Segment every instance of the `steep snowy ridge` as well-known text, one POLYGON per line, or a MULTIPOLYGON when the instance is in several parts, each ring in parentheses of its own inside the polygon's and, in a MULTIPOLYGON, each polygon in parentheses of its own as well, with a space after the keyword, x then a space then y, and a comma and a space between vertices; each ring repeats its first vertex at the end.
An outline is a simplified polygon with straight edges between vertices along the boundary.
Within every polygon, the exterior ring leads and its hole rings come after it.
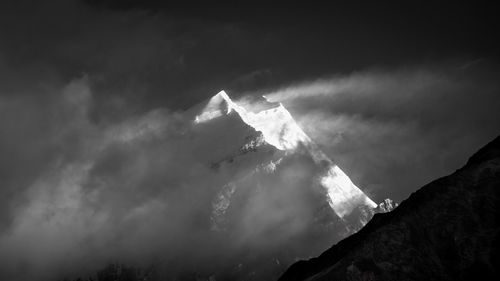
POLYGON ((340 168, 329 159, 305 133, 299 126, 285 107, 280 103, 276 106, 263 110, 257 112, 253 112, 236 103, 223 91, 211 98, 200 114, 196 115, 194 122, 196 124, 202 124, 209 121, 229 114, 233 111, 237 113, 244 122, 256 130, 262 133, 264 141, 278 149, 292 154, 298 147, 304 148, 318 165, 323 165, 327 164, 328 168, 324 174, 320 176, 319 181, 326 193, 328 202, 337 215, 342 218, 349 215, 352 211, 360 206, 364 206, 372 209, 377 208, 377 204, 362 192, 340 168))
POLYGON ((301 143, 307 144, 311 142, 310 138, 305 134, 295 122, 289 112, 280 104, 276 107, 256 113, 250 111, 232 101, 228 95, 223 90, 211 98, 207 105, 201 113, 195 117, 195 123, 203 123, 218 117, 229 114, 233 111, 237 112, 244 122, 263 134, 266 142, 281 150, 293 150, 301 143))

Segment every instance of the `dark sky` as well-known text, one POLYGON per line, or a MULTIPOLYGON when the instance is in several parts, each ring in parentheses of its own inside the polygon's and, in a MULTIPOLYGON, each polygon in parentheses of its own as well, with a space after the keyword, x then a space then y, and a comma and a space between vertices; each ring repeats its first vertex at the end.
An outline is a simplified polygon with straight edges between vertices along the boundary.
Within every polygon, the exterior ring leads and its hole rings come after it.
POLYGON ((238 3, 229 2, 200 4, 194 2, 172 5, 159 1, 90 1, 52 1, 48 4, 35 1, 9 1, 2 3, 2 47, 4 64, 19 71, 29 68, 31 73, 39 71, 48 75, 47 68, 53 73, 53 79, 70 79, 83 73, 99 76, 98 88, 108 92, 130 92, 131 87, 136 88, 131 98, 148 108, 157 106, 186 107, 222 88, 238 91, 283 85, 291 81, 311 79, 330 74, 348 73, 369 67, 394 66, 432 62, 448 59, 473 60, 479 58, 497 59, 499 53, 497 9, 493 6, 478 2, 463 4, 450 2, 426 3, 419 1, 400 1, 366 4, 356 2, 306 5, 294 4, 283 1, 276 4, 254 1, 238 3), (116 89, 119 84, 125 89, 116 89))
MULTIPOLYGON (((198 167, 196 158, 179 156, 182 146, 177 139, 184 110, 212 96, 223 89, 234 98, 264 95, 285 105, 310 137, 377 203, 387 197, 400 201, 424 184, 459 168, 471 154, 500 133, 500 32, 499 9, 489 2, 435 1, 387 1, 292 4, 284 1, 273 4, 255 1, 199 4, 194 1, 173 5, 158 1, 82 1, 74 0, 36 1, 17 0, 0 2, 0 264, 5 265, 0 276, 14 280, 26 270, 36 276, 60 276, 57 270, 67 263, 94 268, 90 260, 106 260, 116 256, 137 257, 150 254, 157 245, 147 243, 172 232, 172 227, 164 223, 161 216, 152 215, 140 222, 121 223, 134 211, 157 215, 165 207, 159 198, 183 195, 183 177, 203 176, 204 170, 198 167), (135 233, 112 245, 104 244, 124 227, 158 226, 158 232, 135 233), (161 138, 147 135, 144 130, 161 130, 161 138), (110 249, 95 256, 93 250, 104 246, 110 249), (114 187, 131 185, 127 192, 119 192, 114 187), (177 188, 158 191, 158 185, 169 185, 177 188), (144 185, 152 187, 136 192, 134 188, 144 185), (96 191, 86 186, 102 184, 96 191), (125 250, 123 244, 138 246, 125 250), (98 206, 96 202, 106 202, 106 207, 98 206), (124 139, 128 145, 116 145, 124 139)), ((184 228, 199 234, 187 225, 174 223, 174 234, 182 238, 184 228)))

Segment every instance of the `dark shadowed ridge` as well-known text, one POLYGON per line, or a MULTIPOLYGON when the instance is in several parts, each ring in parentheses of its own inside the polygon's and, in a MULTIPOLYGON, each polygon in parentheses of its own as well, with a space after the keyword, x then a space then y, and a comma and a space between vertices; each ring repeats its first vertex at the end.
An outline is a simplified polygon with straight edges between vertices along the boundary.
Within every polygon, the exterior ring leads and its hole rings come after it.
POLYGON ((500 271, 500 138, 499 136, 471 157, 465 166, 452 174, 429 183, 413 194, 391 213, 376 214, 370 222, 357 233, 341 241, 316 258, 295 263, 281 276, 280 281, 301 280, 469 280, 476 278, 483 280, 495 280, 500 271))

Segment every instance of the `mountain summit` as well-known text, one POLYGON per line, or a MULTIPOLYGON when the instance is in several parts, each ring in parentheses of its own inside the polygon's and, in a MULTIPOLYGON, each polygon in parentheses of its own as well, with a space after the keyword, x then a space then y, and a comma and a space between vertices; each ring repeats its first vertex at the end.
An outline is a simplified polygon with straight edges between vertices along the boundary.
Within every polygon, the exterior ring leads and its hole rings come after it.
POLYGON ((284 151, 288 154, 293 153, 299 148, 309 154, 314 163, 328 168, 319 177, 320 186, 324 188, 327 196, 327 200, 330 206, 341 219, 351 214, 354 209, 361 206, 369 208, 376 208, 377 204, 375 203, 354 184, 348 176, 321 151, 318 147, 305 133, 298 125, 285 107, 280 103, 259 102, 259 111, 255 112, 240 105, 234 102, 223 90, 210 99, 204 108, 195 118, 194 123, 200 125, 228 115, 234 112, 239 116, 244 123, 262 134, 262 140, 280 151, 284 151))
POLYGON ((336 242, 361 228, 376 212, 387 211, 393 207, 386 204, 381 208, 370 199, 314 142, 300 127, 286 108, 280 103, 269 102, 265 98, 233 100, 222 90, 207 101, 188 110, 192 125, 189 139, 197 158, 202 160, 211 171, 211 176, 216 180, 207 180, 208 188, 214 192, 211 206, 210 229, 237 250, 232 254, 230 263, 235 263, 234 267, 220 270, 224 272, 237 272, 230 276, 224 274, 216 275, 218 280, 270 280, 276 278, 290 264, 299 258, 311 257, 330 244, 336 242), (259 253, 248 256, 248 252, 259 253))
MULTIPOLYGON (((164 198, 166 207, 159 210, 159 217, 166 221, 172 221, 172 226, 165 231, 159 240, 168 240, 168 246, 162 249, 173 250, 173 254, 167 253, 151 269, 129 270, 135 278, 125 278, 126 267, 112 265, 104 270, 103 276, 118 280, 145 280, 141 274, 148 274, 147 280, 253 280, 258 281, 275 280, 295 261, 317 255, 328 246, 357 231, 377 212, 389 211, 396 205, 388 199, 378 206, 328 157, 300 127, 283 104, 270 102, 263 98, 231 99, 223 90, 210 99, 196 105, 170 119, 164 131, 168 138, 167 146, 161 137, 154 142, 169 158, 151 153, 145 161, 153 158, 155 165, 163 167, 159 177, 175 183, 164 198), (177 166, 177 162, 190 164, 189 169, 184 165, 177 166)), ((152 233, 158 232, 153 228, 152 233)))

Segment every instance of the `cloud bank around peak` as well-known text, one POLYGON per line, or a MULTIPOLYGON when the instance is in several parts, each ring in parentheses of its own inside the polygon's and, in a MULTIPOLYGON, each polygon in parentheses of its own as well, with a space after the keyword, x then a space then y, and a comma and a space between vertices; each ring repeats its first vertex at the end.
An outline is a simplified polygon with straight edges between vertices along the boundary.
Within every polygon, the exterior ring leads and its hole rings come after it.
MULTIPOLYGON (((13 280, 59 280, 68 277, 89 276, 110 262, 146 267, 158 262, 175 277, 174 267, 182 271, 210 272, 225 265, 239 251, 249 247, 266 249, 306 230, 314 207, 311 200, 303 200, 304 188, 311 173, 312 163, 296 163, 287 170, 284 177, 272 180, 272 193, 255 193, 256 182, 246 182, 246 195, 240 198, 241 207, 232 240, 226 239, 225 234, 213 230, 211 225, 212 205, 217 192, 231 180, 252 173, 258 158, 237 167, 237 175, 230 174, 235 168, 219 168, 216 172, 210 165, 213 150, 225 150, 222 142, 227 141, 237 154, 241 144, 235 143, 231 132, 224 134, 228 128, 217 125, 199 129, 194 128, 194 115, 189 111, 173 111, 163 108, 111 118, 92 119, 92 113, 96 106, 92 79, 86 76, 47 88, 41 103, 38 95, 2 97, 0 115, 0 152, 4 157, 0 161, 0 208, 2 216, 0 220, 0 279, 13 280), (213 143, 204 137, 208 133, 213 143)), ((110 107, 112 112, 128 106, 125 101, 110 107)))
POLYGON ((390 196, 399 201, 404 199, 417 188, 433 179, 451 172, 462 165, 472 153, 499 133, 500 84, 495 77, 500 69, 498 65, 487 63, 461 64, 447 63, 383 69, 370 69, 349 74, 292 84, 265 94, 269 100, 282 102, 292 113, 306 132, 352 177, 354 181, 378 201, 390 196))
POLYGON ((23 280, 63 278, 65 274, 72 275, 102 266, 107 262, 123 257, 123 262, 134 264, 146 263, 163 251, 187 255, 199 255, 195 241, 202 241, 204 227, 199 225, 197 216, 210 213, 210 188, 191 188, 210 184, 209 169, 184 145, 182 137, 191 121, 180 114, 166 109, 157 109, 136 115, 131 114, 119 120, 96 122, 89 117, 95 105, 90 78, 82 77, 60 87, 53 87, 40 104, 36 95, 2 98, 0 117, 1 183, 0 258, 2 279, 23 280))
MULTIPOLYGON (((94 89, 95 78, 85 75, 67 82, 51 81, 33 86, 21 95, 5 95, 0 98, 0 176, 0 262, 2 266, 0 278, 21 280, 52 279, 91 272, 118 258, 123 262, 136 265, 147 265, 159 258, 168 265, 186 268, 203 263, 208 268, 221 265, 204 263, 213 259, 214 252, 228 258, 238 246, 267 245, 269 241, 258 239, 270 229, 274 240, 283 241, 306 228, 315 200, 296 200, 305 197, 303 187, 309 184, 306 175, 313 166, 306 164, 288 166, 285 173, 299 180, 278 179, 272 193, 251 198, 252 205, 245 205, 241 229, 251 230, 234 243, 223 241, 210 230, 209 219, 215 189, 226 183, 227 178, 215 175, 200 152, 189 147, 193 118, 183 111, 158 108, 137 113, 129 100, 111 96, 97 98, 94 89), (286 202, 286 209, 274 209, 275 201, 286 202), (95 110, 100 110, 101 119, 93 117, 95 110), (105 112, 99 107, 103 101, 107 104, 105 112)), ((448 173, 461 166, 476 149, 494 137, 498 129, 499 85, 495 75, 499 68, 494 65, 476 65, 463 69, 448 65, 369 70, 290 85, 269 93, 261 91, 269 100, 283 103, 310 137, 376 202, 388 197, 400 201, 426 182, 448 173)), ((219 139, 215 130, 213 139, 219 139)))

